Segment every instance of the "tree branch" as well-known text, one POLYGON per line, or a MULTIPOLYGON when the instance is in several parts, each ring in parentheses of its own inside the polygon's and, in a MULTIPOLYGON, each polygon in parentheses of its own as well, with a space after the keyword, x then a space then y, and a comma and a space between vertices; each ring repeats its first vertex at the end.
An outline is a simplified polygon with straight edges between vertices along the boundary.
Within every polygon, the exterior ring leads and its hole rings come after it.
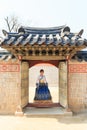
POLYGON ((6 18, 5 19, 9 32, 11 32, 10 26, 9 22, 8 17, 6 18))
POLYGON ((11 16, 10 20, 8 17, 6 18, 5 19, 7 26, 9 32, 16 31, 17 33, 18 27, 21 25, 17 23, 19 22, 18 21, 17 18, 13 16, 12 18, 11 16))

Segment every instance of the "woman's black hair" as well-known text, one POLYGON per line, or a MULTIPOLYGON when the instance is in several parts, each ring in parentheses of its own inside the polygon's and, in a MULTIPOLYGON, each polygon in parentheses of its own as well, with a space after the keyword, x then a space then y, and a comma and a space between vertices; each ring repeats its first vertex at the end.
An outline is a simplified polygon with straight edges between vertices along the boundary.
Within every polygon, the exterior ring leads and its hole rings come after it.
POLYGON ((41 68, 40 72, 44 72, 43 68, 42 70, 41 68))

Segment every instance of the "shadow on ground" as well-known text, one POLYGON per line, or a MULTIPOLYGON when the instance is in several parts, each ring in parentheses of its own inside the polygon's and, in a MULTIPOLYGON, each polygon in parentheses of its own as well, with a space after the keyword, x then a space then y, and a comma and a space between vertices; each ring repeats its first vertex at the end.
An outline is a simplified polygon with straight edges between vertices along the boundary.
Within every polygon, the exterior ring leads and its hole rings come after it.
POLYGON ((43 119, 41 118, 46 119, 50 119, 48 118, 52 119, 56 119, 57 121, 58 122, 64 124, 87 124, 87 113, 82 113, 78 114, 73 114, 73 116, 33 116, 35 117, 25 116, 28 118, 36 118, 41 119, 39 118, 43 119))

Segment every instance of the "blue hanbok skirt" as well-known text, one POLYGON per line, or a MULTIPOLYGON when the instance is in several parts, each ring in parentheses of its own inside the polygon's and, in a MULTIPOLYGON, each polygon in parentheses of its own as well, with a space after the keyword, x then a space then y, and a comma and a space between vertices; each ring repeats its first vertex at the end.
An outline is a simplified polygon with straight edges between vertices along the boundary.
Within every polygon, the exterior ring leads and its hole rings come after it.
POLYGON ((36 87, 34 100, 51 100, 52 99, 48 86, 48 84, 38 83, 40 84, 35 85, 38 87, 36 87))

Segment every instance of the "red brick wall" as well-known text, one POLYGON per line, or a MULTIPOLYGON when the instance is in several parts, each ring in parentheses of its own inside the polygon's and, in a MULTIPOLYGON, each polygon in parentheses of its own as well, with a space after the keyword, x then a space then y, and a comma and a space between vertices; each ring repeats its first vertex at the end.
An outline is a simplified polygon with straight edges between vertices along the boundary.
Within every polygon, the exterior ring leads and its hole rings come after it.
POLYGON ((20 88, 21 83, 21 79, 20 75, 21 77, 20 73, 21 75, 20 70, 21 72, 20 63, 18 61, 14 62, 10 61, 9 62, 5 62, 1 61, 0 64, 0 114, 9 114, 13 113, 11 114, 15 113, 16 110, 18 105, 20 105, 21 101, 20 102, 21 98, 21 86, 20 88))
POLYGON ((83 110, 86 109, 87 105, 87 100, 86 96, 87 92, 87 62, 70 62, 69 60, 68 71, 68 81, 69 81, 68 85, 69 89, 68 91, 69 95, 68 94, 69 98, 69 106, 74 112, 78 112, 83 110))
MULTIPOLYGON (((21 66, 20 62, 16 61, 17 62, 11 62, 13 61, 6 62, 0 61, 0 114, 8 114, 15 113, 16 110, 18 105, 21 105, 21 66)), ((85 110, 87 107, 87 62, 73 62, 69 61, 68 66, 68 91, 69 107, 70 107, 72 111, 77 112, 82 111, 80 110, 85 110)), ((22 94, 24 94, 25 93, 23 88, 22 91, 23 89, 22 94)), ((56 71, 52 72, 55 73, 55 72, 56 71)), ((55 75, 50 75, 53 76, 55 75)), ((23 83, 22 84, 23 86, 23 83)), ((22 96, 23 98, 23 95, 22 96)))

